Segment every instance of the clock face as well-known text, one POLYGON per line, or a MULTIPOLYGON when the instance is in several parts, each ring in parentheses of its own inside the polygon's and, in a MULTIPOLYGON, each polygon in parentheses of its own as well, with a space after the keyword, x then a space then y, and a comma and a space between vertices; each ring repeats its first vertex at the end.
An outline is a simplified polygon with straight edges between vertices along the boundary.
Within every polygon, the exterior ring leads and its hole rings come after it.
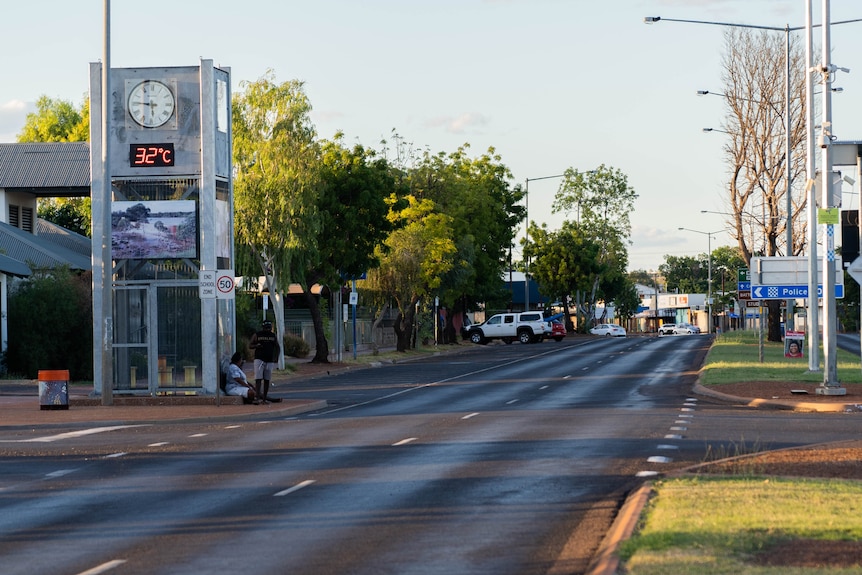
POLYGON ((127 106, 129 114, 134 121, 146 128, 153 128, 161 126, 170 120, 174 113, 175 107, 175 98, 169 87, 160 81, 146 80, 133 87, 129 94, 127 106))

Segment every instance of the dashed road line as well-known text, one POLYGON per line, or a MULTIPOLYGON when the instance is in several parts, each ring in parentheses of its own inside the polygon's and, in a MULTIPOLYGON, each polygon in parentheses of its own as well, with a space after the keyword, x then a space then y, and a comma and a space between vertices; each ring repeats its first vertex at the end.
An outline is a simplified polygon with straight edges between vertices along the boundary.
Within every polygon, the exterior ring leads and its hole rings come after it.
POLYGON ((274 494, 275 497, 279 497, 284 496, 297 491, 315 483, 315 480, 305 480, 289 488, 274 494))
POLYGON ((470 419, 479 415, 479 413, 478 412, 474 412, 466 415, 461 418, 462 420, 466 420, 470 419))
POLYGON ((82 572, 77 575, 98 575, 106 572, 127 562, 125 560, 117 559, 102 564, 91 569, 82 572))
POLYGON ((408 444, 417 440, 419 439, 416 437, 412 437, 410 438, 406 438, 399 441, 391 445, 394 446, 399 446, 408 444))

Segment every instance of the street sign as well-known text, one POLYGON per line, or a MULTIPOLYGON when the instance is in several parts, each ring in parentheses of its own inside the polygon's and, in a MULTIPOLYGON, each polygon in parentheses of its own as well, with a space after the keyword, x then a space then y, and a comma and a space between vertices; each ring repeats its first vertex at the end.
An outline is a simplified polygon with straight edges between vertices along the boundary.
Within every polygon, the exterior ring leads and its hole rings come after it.
POLYGON ((849 266, 847 269, 848 274, 855 280, 862 285, 862 257, 857 257, 849 266))
POLYGON ((751 289, 751 282, 749 281, 739 281, 737 285, 737 290, 740 291, 746 291, 751 289))
POLYGON ((747 268, 738 268, 738 282, 750 282, 750 270, 747 268))
POLYGON ((233 270, 218 270, 216 276, 216 295, 217 299, 235 299, 235 280, 233 270))
POLYGON ((750 287, 749 289, 741 290, 738 291, 738 299, 743 300, 750 300, 751 298, 751 292, 750 287))
MULTIPOLYGON (((752 286, 751 293, 751 297, 755 299, 785 299, 808 298, 808 285, 769 285, 767 286, 752 286)), ((844 285, 835 285, 835 296, 838 300, 844 297, 844 285)), ((817 297, 823 297, 823 289, 822 285, 818 285, 817 292, 817 297)))
POLYGON ((199 273, 199 295, 200 299, 214 299, 217 297, 216 292, 216 270, 201 270, 199 273))

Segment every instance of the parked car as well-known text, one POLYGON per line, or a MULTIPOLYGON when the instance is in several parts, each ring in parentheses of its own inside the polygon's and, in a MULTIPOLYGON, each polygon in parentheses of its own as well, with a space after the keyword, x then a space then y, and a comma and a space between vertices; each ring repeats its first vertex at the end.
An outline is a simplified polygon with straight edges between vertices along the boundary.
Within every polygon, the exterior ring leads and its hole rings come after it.
POLYGON ((477 344, 485 344, 494 339, 501 339, 504 343, 509 344, 516 340, 522 343, 536 343, 542 341, 545 333, 548 328, 541 312, 534 311, 532 312, 496 314, 483 323, 472 325, 466 330, 466 338, 477 344))
POLYGON ((659 327, 658 332, 659 336, 666 335, 672 335, 677 324, 671 323, 665 323, 659 327))
POLYGON ((614 324, 598 324, 590 330, 590 333, 596 335, 601 335, 611 337, 626 337, 626 333, 625 329, 618 325, 614 324))
POLYGON ((675 334, 682 334, 689 335, 702 333, 699 327, 689 323, 681 323, 675 325, 673 332, 675 334))
POLYGON ((545 339, 553 339, 558 342, 562 340, 566 335, 566 330, 565 326, 561 321, 557 320, 553 320, 548 322, 548 329, 545 333, 545 339))

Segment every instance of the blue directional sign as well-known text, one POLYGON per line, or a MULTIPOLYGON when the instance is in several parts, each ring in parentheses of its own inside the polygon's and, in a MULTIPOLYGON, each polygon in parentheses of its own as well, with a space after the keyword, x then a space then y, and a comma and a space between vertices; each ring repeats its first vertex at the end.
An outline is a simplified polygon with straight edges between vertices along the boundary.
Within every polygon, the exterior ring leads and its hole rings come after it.
POLYGON ((737 285, 737 290, 740 291, 746 291, 751 290, 751 282, 749 281, 739 281, 737 285))
MULTIPOLYGON (((781 299, 804 298, 808 297, 808 285, 765 285, 763 286, 752 286, 751 295, 751 299, 781 299)), ((844 286, 841 284, 835 284, 835 297, 839 299, 844 298, 844 286)), ((823 297, 823 289, 822 285, 818 285, 817 292, 817 297, 823 297)))

